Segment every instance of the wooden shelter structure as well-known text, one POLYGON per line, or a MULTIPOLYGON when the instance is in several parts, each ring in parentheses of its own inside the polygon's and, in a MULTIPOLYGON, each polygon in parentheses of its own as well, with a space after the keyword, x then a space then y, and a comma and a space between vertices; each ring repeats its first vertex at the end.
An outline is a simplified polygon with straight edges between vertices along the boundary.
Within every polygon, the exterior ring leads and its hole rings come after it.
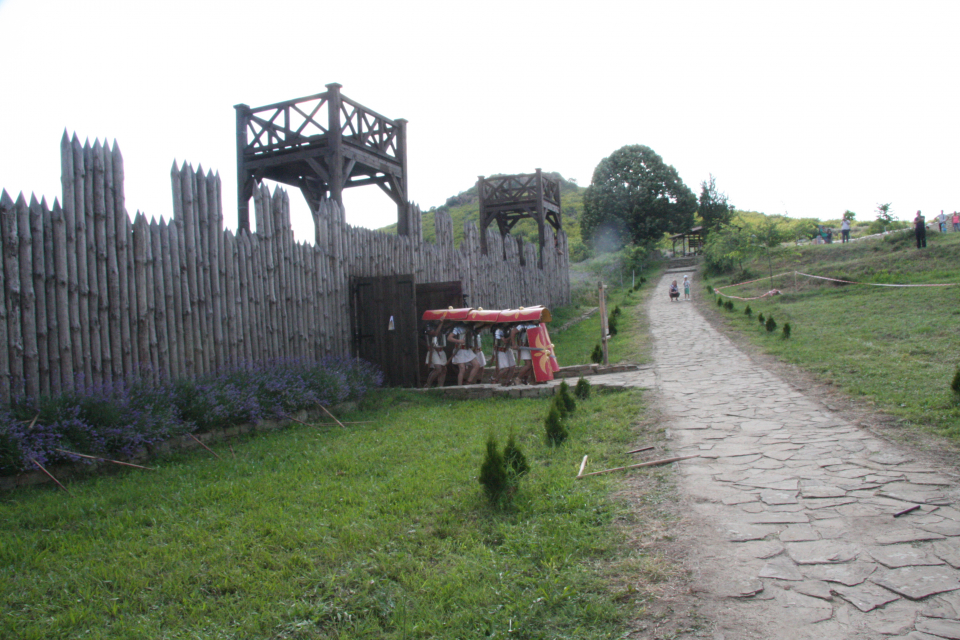
POLYGON ((673 246, 674 255, 676 255, 676 246, 679 240, 681 246, 682 256, 691 253, 699 255, 702 251, 704 238, 703 237, 703 226, 697 226, 686 232, 670 236, 673 246))
POLYGON ((249 202, 255 185, 265 178, 300 189, 316 220, 322 198, 328 198, 342 206, 342 193, 345 188, 378 185, 398 206, 398 232, 404 236, 411 227, 409 219, 406 142, 406 119, 392 120, 342 95, 340 83, 326 84, 327 92, 254 108, 244 104, 235 105, 236 113, 238 203, 238 228, 249 231, 249 202))
POLYGON ((530 218, 535 220, 538 227, 539 249, 539 265, 542 266, 545 240, 545 224, 550 224, 557 233, 562 227, 560 181, 544 176, 541 169, 537 168, 533 174, 517 174, 486 178, 480 175, 477 184, 479 204, 481 250, 485 256, 487 252, 486 237, 486 229, 493 221, 497 222, 501 236, 506 236, 520 220, 530 218))

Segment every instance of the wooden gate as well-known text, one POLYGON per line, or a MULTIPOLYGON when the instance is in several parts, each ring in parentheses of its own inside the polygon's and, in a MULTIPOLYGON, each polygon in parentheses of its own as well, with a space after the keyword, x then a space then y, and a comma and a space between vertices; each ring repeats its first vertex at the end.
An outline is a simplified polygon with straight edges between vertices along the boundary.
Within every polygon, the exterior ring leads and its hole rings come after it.
POLYGON ((417 288, 413 275, 379 277, 351 278, 351 320, 355 355, 379 366, 384 373, 384 385, 394 387, 419 387, 418 323, 417 288))
MULTIPOLYGON (((431 309, 445 309, 449 307, 457 308, 466 306, 462 291, 462 283, 458 281, 446 281, 448 282, 428 283, 416 285, 416 317, 418 321, 423 317, 424 311, 431 309)), ((420 382, 425 382, 429 372, 426 364, 427 344, 423 332, 422 323, 419 323, 418 344, 418 357, 420 377, 420 382)), ((456 384, 456 367, 448 367, 446 384, 456 384)), ((452 349, 448 348, 448 356, 451 356, 452 349)))

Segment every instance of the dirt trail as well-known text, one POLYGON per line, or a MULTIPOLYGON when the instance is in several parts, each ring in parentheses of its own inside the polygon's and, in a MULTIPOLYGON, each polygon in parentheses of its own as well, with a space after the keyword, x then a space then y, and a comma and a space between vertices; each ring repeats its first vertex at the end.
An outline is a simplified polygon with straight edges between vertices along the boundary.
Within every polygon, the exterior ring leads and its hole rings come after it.
POLYGON ((958 479, 950 470, 928 462, 861 429, 749 357, 705 320, 692 302, 669 302, 667 291, 671 280, 682 280, 682 273, 665 274, 648 308, 655 347, 655 388, 674 454, 698 453, 701 457, 680 463, 680 489, 692 523, 687 561, 698 602, 698 614, 709 620, 709 629, 686 637, 712 637, 716 640, 908 638, 912 640, 960 639, 960 518, 958 479), (894 516, 912 507, 919 507, 904 516, 894 516))

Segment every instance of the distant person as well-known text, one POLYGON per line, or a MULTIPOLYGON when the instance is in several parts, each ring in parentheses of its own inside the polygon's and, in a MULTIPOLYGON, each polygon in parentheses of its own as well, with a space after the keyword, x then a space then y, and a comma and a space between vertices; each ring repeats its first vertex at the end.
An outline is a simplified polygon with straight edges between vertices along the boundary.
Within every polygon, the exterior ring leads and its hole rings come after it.
POLYGON ((684 295, 684 299, 688 301, 691 299, 690 294, 690 281, 687 275, 684 275, 683 280, 684 295))
POLYGON ((850 229, 851 227, 849 219, 844 218, 841 224, 841 229, 842 243, 846 243, 850 241, 850 229))
POLYGON ((926 233, 925 218, 919 209, 913 221, 915 226, 915 234, 917 246, 918 249, 926 247, 926 233))
POLYGON ((832 244, 833 234, 832 228, 827 228, 826 235, 825 239, 827 244, 832 244))
POLYGON ((960 231, 960 213, 955 211, 953 214, 952 219, 953 231, 960 231))
POLYGON ((942 209, 938 217, 939 227, 939 231, 942 233, 946 233, 947 229, 946 222, 946 217, 942 209))
POLYGON ((679 297, 680 295, 677 281, 675 279, 670 286, 669 293, 670 300, 671 302, 675 301, 679 301, 679 297))

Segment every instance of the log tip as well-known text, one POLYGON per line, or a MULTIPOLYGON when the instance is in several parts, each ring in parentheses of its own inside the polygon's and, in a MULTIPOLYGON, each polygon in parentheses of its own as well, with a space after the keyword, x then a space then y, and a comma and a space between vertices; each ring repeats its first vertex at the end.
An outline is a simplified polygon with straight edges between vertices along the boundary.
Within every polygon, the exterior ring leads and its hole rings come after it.
POLYGON ((13 207, 13 201, 10 196, 4 188, 0 194, 0 206, 7 207, 13 207))

